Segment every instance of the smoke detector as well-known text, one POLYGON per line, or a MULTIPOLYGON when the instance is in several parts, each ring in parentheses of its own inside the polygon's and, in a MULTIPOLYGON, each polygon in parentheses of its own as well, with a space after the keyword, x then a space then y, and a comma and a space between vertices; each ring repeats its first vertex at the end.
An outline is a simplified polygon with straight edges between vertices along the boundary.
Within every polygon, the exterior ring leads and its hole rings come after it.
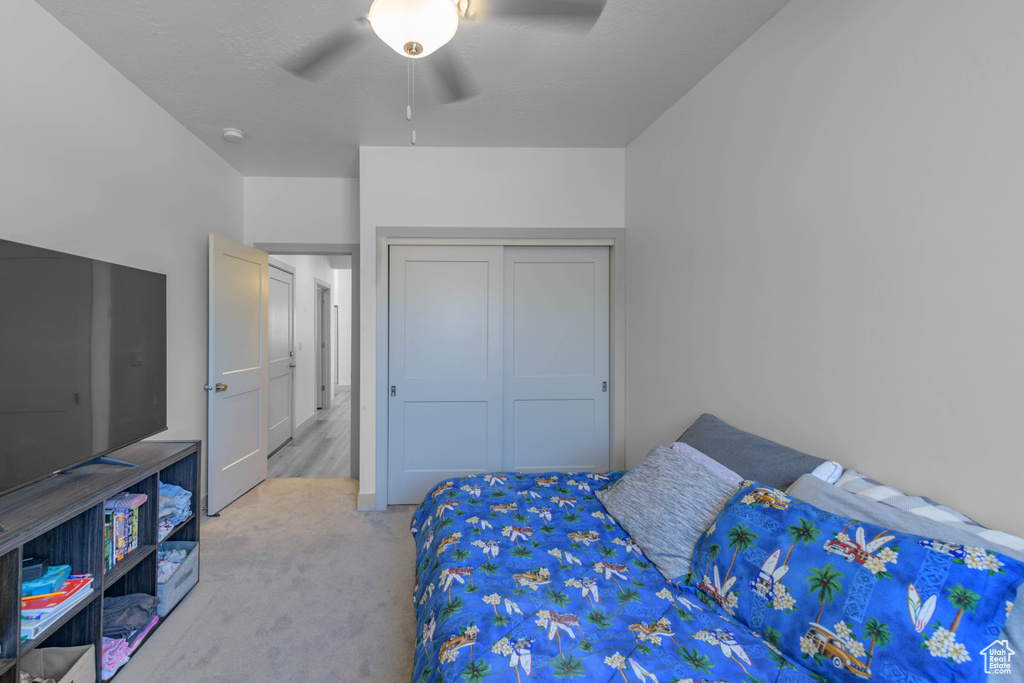
POLYGON ((236 128, 225 128, 223 131, 222 136, 225 141, 236 143, 242 142, 245 137, 244 132, 236 128))

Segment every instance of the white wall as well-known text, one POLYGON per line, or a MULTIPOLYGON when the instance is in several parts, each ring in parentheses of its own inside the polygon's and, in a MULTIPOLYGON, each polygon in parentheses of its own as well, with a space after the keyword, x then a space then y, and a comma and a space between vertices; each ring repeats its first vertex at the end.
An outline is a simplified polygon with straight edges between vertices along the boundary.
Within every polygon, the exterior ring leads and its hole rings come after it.
POLYGON ((334 294, 335 302, 338 308, 338 321, 337 332, 338 336, 337 351, 337 383, 342 386, 351 386, 351 351, 352 313, 351 298, 352 276, 351 268, 334 270, 334 281, 335 287, 334 294))
POLYGON ((168 277, 168 430, 157 439, 204 439, 207 432, 206 396, 202 388, 207 378, 207 235, 212 232, 242 241, 242 177, 35 3, 28 0, 3 0, 0 9, 0 237, 165 273, 168 277))
POLYGON ((1024 3, 1014 0, 973 3, 928 0, 836 2, 794 0, 627 148, 628 298, 629 314, 627 412, 631 462, 676 436, 703 411, 797 448, 836 460, 903 488, 960 508, 984 523, 1024 535, 1020 507, 1020 423, 1024 408, 1024 278, 1021 218, 1024 214, 1024 40, 1024 3))
POLYGON ((244 182, 245 239, 248 244, 260 242, 319 244, 353 244, 359 241, 359 180, 347 178, 309 178, 245 177, 244 182))
POLYGON ((376 364, 376 281, 385 274, 377 272, 377 227, 410 226, 457 228, 623 228, 625 218, 624 149, 431 148, 427 147, 361 147, 360 152, 360 370, 361 374, 360 427, 360 507, 376 506, 376 492, 384 483, 385 461, 377 462, 376 364))
MULTIPOLYGON (((294 309, 294 341, 295 355, 293 419, 297 435, 303 429, 308 427, 317 420, 316 399, 318 384, 316 376, 316 356, 318 352, 315 344, 317 296, 316 278, 332 286, 334 276, 327 256, 275 255, 275 259, 291 266, 295 269, 293 281, 294 309)), ((332 340, 327 339, 328 349, 332 340)), ((332 288, 332 300, 335 293, 332 288)))

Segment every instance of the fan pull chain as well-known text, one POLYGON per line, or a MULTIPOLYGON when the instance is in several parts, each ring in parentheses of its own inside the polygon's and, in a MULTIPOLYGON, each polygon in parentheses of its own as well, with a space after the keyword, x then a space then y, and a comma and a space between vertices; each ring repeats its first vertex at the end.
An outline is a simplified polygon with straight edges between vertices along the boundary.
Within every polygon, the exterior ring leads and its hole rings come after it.
POLYGON ((411 144, 416 145, 416 132, 412 122, 413 110, 415 103, 415 68, 413 59, 407 59, 407 99, 406 118, 410 123, 412 128, 411 133, 411 144))

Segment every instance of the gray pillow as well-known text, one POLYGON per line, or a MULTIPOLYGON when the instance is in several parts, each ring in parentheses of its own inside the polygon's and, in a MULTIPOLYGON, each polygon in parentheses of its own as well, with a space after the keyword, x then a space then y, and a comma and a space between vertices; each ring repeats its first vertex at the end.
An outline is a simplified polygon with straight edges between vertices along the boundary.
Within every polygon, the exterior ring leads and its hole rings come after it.
MULTIPOLYGON (((803 475, 785 492, 793 497, 837 515, 879 525, 896 530, 951 543, 985 548, 1024 561, 1024 552, 1013 550, 987 540, 966 530, 955 528, 947 525, 838 488, 810 475, 803 475)), ((1016 607, 1012 610, 998 639, 1007 640, 1011 650, 1024 654, 1024 585, 1018 591, 1015 601, 1016 607)), ((998 683, 1008 678, 1002 674, 992 674, 987 679, 992 683, 998 683)))
POLYGON ((686 443, 723 464, 746 479, 782 490, 789 486, 802 475, 810 472, 826 461, 815 456, 809 455, 748 432, 737 429, 711 414, 704 413, 676 440, 686 443))
POLYGON ((668 581, 687 573, 695 543, 735 492, 737 488, 723 481, 703 465, 668 448, 658 447, 650 452, 644 462, 628 471, 612 486, 597 492, 597 496, 612 517, 617 521, 668 581))

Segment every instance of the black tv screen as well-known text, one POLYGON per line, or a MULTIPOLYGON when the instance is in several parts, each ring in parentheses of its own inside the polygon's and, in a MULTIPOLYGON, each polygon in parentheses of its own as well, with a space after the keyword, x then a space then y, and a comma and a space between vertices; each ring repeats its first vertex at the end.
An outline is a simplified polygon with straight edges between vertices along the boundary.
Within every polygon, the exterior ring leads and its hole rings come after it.
POLYGON ((166 391, 166 275, 7 241, 0 239, 0 494, 158 433, 167 428, 166 391))

